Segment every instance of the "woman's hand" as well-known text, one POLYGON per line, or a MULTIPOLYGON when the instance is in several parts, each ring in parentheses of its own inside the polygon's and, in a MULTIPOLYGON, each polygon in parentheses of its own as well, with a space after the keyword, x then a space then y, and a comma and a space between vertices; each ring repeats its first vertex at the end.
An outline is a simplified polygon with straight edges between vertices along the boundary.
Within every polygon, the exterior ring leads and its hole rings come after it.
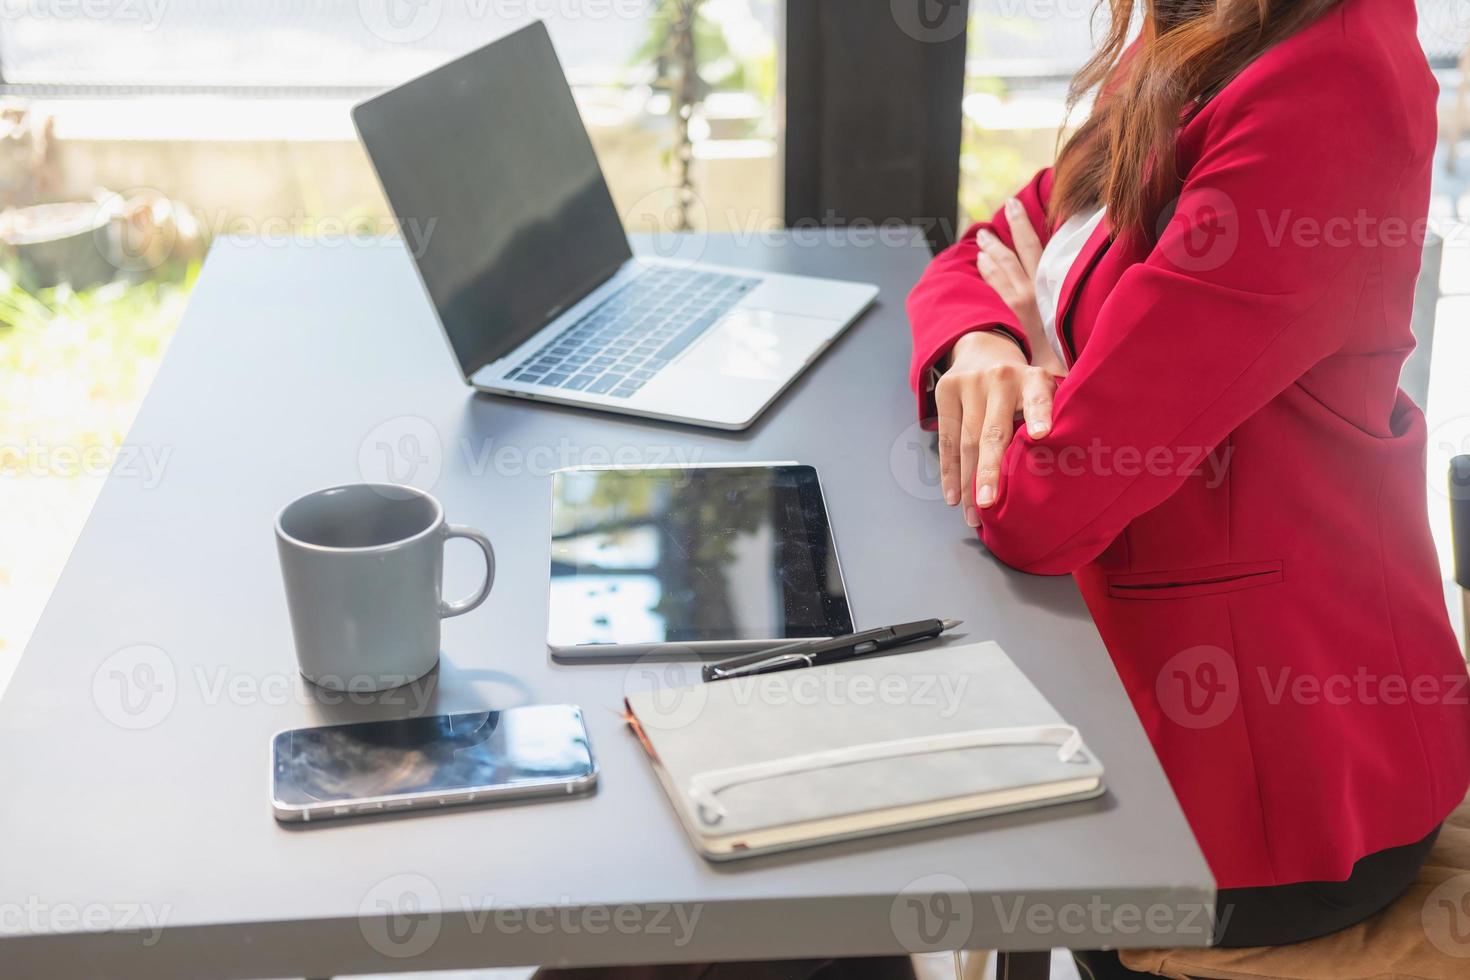
POLYGON ((1014 433, 1015 415, 1022 414, 1032 438, 1042 438, 1051 430, 1053 397, 1058 377, 1047 367, 1029 365, 1017 344, 1002 333, 981 330, 963 336, 953 346, 949 361, 934 390, 938 415, 941 480, 946 504, 953 506, 963 503, 965 518, 970 527, 979 527, 978 509, 991 507, 997 499, 1002 460, 1014 433))
POLYGON ((1006 334, 978 329, 955 342, 934 393, 938 415, 942 490, 948 506, 962 505, 967 524, 979 527, 979 509, 990 508, 998 497, 1002 461, 1013 436, 1016 416, 1022 416, 1032 439, 1043 438, 1051 429, 1053 399, 1058 379, 1067 373, 1047 338, 1035 298, 1035 275, 1043 248, 1022 204, 1013 198, 1005 207, 1016 250, 1012 251, 989 230, 979 233, 978 271, 1015 314, 1025 333, 1035 363, 1028 363, 1022 350, 1006 334))
POLYGON ((1057 375, 1065 375, 1065 368, 1056 356, 1046 335, 1035 297, 1036 274, 1043 247, 1024 207, 1018 200, 1012 199, 1004 206, 1015 249, 1011 250, 990 231, 980 231, 978 238, 980 250, 977 260, 977 268, 984 281, 994 289, 1016 316, 1025 333, 1035 365, 1047 368, 1057 375))

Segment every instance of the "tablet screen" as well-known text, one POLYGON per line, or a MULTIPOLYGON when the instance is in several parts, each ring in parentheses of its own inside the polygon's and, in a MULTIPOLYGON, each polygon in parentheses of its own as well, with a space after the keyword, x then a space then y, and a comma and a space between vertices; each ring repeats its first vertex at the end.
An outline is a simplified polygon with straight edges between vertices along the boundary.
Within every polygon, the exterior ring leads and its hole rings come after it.
POLYGON ((817 473, 809 466, 771 466, 717 466, 676 469, 578 469, 554 474, 553 493, 549 642, 554 646, 740 641, 828 636, 852 632, 853 626, 817 473))

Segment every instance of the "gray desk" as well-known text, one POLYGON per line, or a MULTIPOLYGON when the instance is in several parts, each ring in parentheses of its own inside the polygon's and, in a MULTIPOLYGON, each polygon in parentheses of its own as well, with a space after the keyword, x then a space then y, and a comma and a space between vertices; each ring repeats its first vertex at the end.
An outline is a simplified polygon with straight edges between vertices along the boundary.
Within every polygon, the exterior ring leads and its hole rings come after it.
MULTIPOLYGON (((912 425, 903 298, 927 259, 921 246, 808 236, 803 241, 710 239, 707 258, 730 264, 867 279, 882 284, 881 302, 746 434, 730 435, 476 396, 460 385, 403 250, 393 244, 283 247, 243 242, 218 244, 127 445, 167 460, 159 482, 134 457, 109 479, 0 708, 0 971, 8 977, 294 977, 538 963, 586 964, 892 953, 915 947, 1010 949, 1203 944, 1214 884, 1071 581, 1020 576, 995 564, 921 474, 929 443, 912 425), (565 464, 678 460, 799 459, 821 470, 860 627, 935 615, 963 617, 976 637, 998 639, 1088 740, 1109 768, 1110 793, 1097 801, 722 866, 705 864, 686 843, 645 759, 617 716, 624 690, 647 682, 641 667, 552 665, 544 650, 548 470, 565 464), (277 507, 305 490, 383 473, 382 443, 420 464, 412 482, 431 481, 452 520, 485 528, 499 548, 499 580, 485 608, 447 623, 437 684, 360 703, 326 703, 297 679, 270 525, 277 507), (593 798, 283 829, 267 806, 268 740, 279 728, 514 704, 566 700, 584 705, 604 778, 593 798)), ((455 546, 446 575, 451 592, 478 580, 478 557, 455 546)))

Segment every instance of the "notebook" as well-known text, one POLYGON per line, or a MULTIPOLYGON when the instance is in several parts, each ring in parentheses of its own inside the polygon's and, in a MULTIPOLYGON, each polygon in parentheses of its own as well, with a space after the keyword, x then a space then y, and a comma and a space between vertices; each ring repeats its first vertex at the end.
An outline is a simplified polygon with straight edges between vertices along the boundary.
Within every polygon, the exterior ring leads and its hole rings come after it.
POLYGON ((1103 765, 996 643, 982 641, 688 687, 633 693, 626 698, 627 722, 640 739, 681 822, 700 853, 711 860, 725 860, 1090 798, 1104 793, 1103 765))

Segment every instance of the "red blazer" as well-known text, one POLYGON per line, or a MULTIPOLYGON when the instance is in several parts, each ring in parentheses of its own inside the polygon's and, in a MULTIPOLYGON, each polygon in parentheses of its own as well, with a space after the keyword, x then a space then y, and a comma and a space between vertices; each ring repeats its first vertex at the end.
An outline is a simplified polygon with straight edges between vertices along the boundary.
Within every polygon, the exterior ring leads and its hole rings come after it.
MULTIPOLYGON (((1470 783, 1470 696, 1426 519, 1425 421, 1396 384, 1412 342, 1409 319, 1423 241, 1436 132, 1436 87, 1416 38, 1413 0, 1346 0, 1326 17, 1258 58, 1184 127, 1177 142, 1184 191, 1155 245, 1099 229, 1062 289, 1060 321, 1071 367, 1057 394, 1053 432, 1037 441, 1021 431, 1009 447, 998 503, 982 513, 982 541, 1004 563, 1035 574, 1074 573, 1127 691, 1222 888, 1344 879, 1359 857, 1422 838, 1462 800, 1470 783)), ((975 271, 976 231, 984 226, 1011 243, 1002 212, 937 257, 908 300, 914 343, 911 378, 924 420, 935 415, 928 371, 967 331, 1002 326, 1021 336, 1018 320, 975 271)), ((1035 225, 1043 229, 1052 173, 1044 170, 1019 195, 1035 225)))

